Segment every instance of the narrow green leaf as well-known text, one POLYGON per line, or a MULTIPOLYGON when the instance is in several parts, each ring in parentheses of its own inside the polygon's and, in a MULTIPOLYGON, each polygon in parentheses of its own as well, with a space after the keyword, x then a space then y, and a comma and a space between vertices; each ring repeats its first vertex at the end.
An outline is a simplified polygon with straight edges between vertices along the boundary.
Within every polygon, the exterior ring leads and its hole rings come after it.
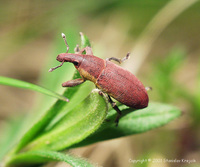
POLYGON ((173 106, 159 103, 150 103, 148 107, 143 109, 137 110, 134 111, 133 109, 126 107, 128 106, 123 105, 119 108, 122 110, 123 115, 119 122, 119 124, 117 128, 115 125, 114 121, 115 115, 116 117, 115 111, 112 110, 109 114, 107 118, 110 122, 105 122, 101 128, 93 134, 81 142, 71 147, 77 147, 94 143, 94 142, 106 140, 121 137, 140 133, 148 131, 152 129, 160 127, 168 123, 181 115, 181 111, 177 108, 173 106))
POLYGON ((106 116, 107 112, 107 103, 104 97, 105 96, 100 96, 97 89, 95 89, 88 97, 77 106, 67 113, 51 130, 42 135, 27 146, 24 150, 35 150, 40 149, 57 150, 61 150, 65 149, 73 144, 77 143, 81 141, 98 129, 104 120, 106 116))
MULTIPOLYGON (((68 103, 58 100, 47 112, 43 114, 43 115, 25 134, 20 141, 16 146, 11 153, 12 154, 17 152, 22 148, 34 138, 35 138, 39 135, 46 129, 50 129, 53 124, 59 119, 56 117, 60 117, 59 115, 62 111, 65 112, 68 110, 72 109, 76 104, 77 106, 77 102, 81 102, 87 96, 91 90, 92 89, 91 84, 87 83, 84 83, 84 84, 71 88, 66 88, 66 89, 63 95, 69 98, 70 100, 70 102, 68 103), (80 95, 81 93, 81 97, 80 95)), ((80 78, 80 74, 76 71, 72 79, 80 78)), ((85 40, 81 42, 85 45, 89 44, 88 43, 88 42, 89 41, 85 40)), ((88 39, 84 34, 84 39, 88 39)), ((70 39, 69 43, 71 41, 70 39)))
POLYGON ((17 87, 25 89, 27 89, 39 92, 47 95, 50 96, 57 98, 61 100, 68 101, 68 99, 67 98, 52 91, 47 89, 34 84, 19 80, 11 78, 0 76, 0 84, 10 86, 17 87))
POLYGON ((25 120, 22 117, 22 115, 18 115, 17 118, 15 115, 15 118, 9 118, 11 119, 7 120, 8 124, 3 124, 1 125, 0 134, 0 163, 1 161, 7 152, 16 144, 16 140, 19 139, 21 133, 21 129, 23 128, 25 120))
POLYGON ((73 155, 66 154, 58 152, 45 150, 38 150, 36 151, 32 151, 24 153, 19 154, 13 157, 10 161, 6 163, 6 166, 12 167, 13 166, 23 166, 23 167, 27 166, 27 167, 34 164, 39 164, 44 163, 50 161, 63 161, 69 164, 74 167, 83 167, 81 166, 89 167, 93 167, 93 165, 86 160, 82 158, 73 156, 73 155))
MULTIPOLYGON (((70 98, 70 102, 69 103, 59 100, 45 113, 40 118, 24 135, 20 141, 13 150, 12 153, 12 154, 17 152, 22 148, 34 138, 35 138, 47 128, 48 126, 56 117, 63 109, 65 107, 69 105, 71 106, 74 104, 74 100, 71 98, 78 92, 81 87, 82 86, 78 86, 74 88, 67 88, 64 93, 64 95, 66 95, 70 98)), ((83 89, 79 91, 82 95, 81 98, 85 98, 86 96, 83 91, 86 89, 83 89)), ((75 79, 79 77, 79 73, 75 72, 73 79, 75 79)), ((85 94, 88 94, 88 91, 92 90, 89 88, 87 89, 85 94)))
POLYGON ((81 48, 85 48, 87 46, 91 47, 91 44, 89 38, 81 32, 80 31, 81 39, 81 48))
MULTIPOLYGON (((51 111, 48 112, 52 112, 56 111, 57 114, 52 117, 52 120, 47 122, 45 130, 47 130, 51 129, 52 126, 61 119, 62 119, 63 115, 64 115, 74 108, 76 106, 88 96, 94 87, 93 83, 89 82, 85 82, 84 84, 79 85, 75 87, 70 87, 66 89, 63 95, 69 97, 70 101, 69 103, 66 103, 62 101, 57 102, 51 107, 51 111), (81 93, 81 97, 80 95, 81 93)), ((74 75, 73 79, 80 78, 80 76, 78 72, 76 71, 74 75)))

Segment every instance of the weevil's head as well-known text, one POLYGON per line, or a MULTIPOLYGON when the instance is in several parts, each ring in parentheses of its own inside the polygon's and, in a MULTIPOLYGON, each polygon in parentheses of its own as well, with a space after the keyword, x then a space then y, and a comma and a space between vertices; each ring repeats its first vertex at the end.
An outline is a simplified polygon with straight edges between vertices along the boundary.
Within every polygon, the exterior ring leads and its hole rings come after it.
POLYGON ((62 53, 58 55, 56 59, 57 61, 62 62, 65 60, 66 53, 62 53))
POLYGON ((78 68, 82 62, 83 58, 83 55, 79 54, 69 53, 62 53, 58 55, 56 59, 58 60, 56 61, 63 62, 68 62, 73 63, 76 68, 78 68))

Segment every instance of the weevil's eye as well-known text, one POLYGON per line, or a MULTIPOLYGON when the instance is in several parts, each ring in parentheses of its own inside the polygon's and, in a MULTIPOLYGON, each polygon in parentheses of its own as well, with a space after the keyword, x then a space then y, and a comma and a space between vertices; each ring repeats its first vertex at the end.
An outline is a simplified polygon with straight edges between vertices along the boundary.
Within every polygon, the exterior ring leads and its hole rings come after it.
POLYGON ((79 64, 79 63, 75 61, 72 63, 76 66, 80 65, 79 64))
POLYGON ((71 62, 74 64, 75 68, 77 68, 78 69, 81 63, 78 61, 75 60, 71 62))

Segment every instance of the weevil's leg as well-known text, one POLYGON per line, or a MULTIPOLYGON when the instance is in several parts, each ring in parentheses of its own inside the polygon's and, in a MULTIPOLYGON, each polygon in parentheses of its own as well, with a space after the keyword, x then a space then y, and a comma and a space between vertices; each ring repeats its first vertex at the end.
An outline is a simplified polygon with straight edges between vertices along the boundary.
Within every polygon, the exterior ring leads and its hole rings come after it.
POLYGON ((82 49, 78 51, 80 52, 77 52, 77 54, 82 54, 85 50, 85 48, 82 49))
POLYGON ((79 45, 77 44, 74 50, 75 53, 78 54, 79 54, 80 50, 79 45))
POLYGON ((86 55, 93 55, 93 53, 91 47, 87 46, 86 48, 85 46, 86 55))
POLYGON ((146 91, 148 91, 152 90, 152 87, 145 87, 146 91))
POLYGON ((61 64, 55 67, 49 69, 49 72, 51 72, 60 67, 63 65, 64 61, 61 63, 61 64))
POLYGON ((123 62, 129 58, 130 56, 130 54, 129 51, 125 57, 121 59, 113 57, 105 59, 108 61, 109 61, 113 60, 116 61, 121 64, 123 62))
POLYGON ((116 126, 118 126, 119 120, 119 119, 121 116, 121 112, 119 108, 117 107, 116 103, 112 101, 111 97, 108 95, 109 102, 110 102, 114 110, 115 109, 117 113, 117 115, 115 120, 116 126))
POLYGON ((79 54, 82 54, 85 50, 86 54, 87 55, 93 55, 93 53, 91 47, 88 46, 84 48, 79 51, 79 54))
POLYGON ((82 84, 84 81, 85 83, 85 80, 81 78, 78 79, 72 80, 71 80, 63 83, 62 86, 65 87, 72 87, 82 84))
MULTIPOLYGON (((103 96, 103 93, 100 89, 99 92, 98 92, 100 96, 103 96)), ((98 89, 97 86, 96 88, 98 89)))

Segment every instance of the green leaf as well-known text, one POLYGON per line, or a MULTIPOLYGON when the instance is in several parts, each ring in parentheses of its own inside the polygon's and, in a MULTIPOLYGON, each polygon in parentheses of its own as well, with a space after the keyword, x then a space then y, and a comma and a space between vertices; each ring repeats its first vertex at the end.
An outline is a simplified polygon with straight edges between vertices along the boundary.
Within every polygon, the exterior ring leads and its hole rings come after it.
POLYGON ((81 39, 81 48, 85 48, 87 46, 91 47, 91 44, 89 38, 81 32, 80 31, 81 39))
POLYGON ((68 99, 67 98, 52 91, 47 89, 34 84, 19 80, 11 78, 0 76, 0 84, 10 86, 22 88, 31 90, 39 92, 47 95, 50 96, 57 98, 61 100, 68 101, 68 99))
MULTIPOLYGON (((87 84, 83 84, 85 85, 81 85, 74 88, 67 88, 64 93, 64 95, 66 95, 70 98, 70 102, 69 103, 59 100, 45 113, 39 119, 24 135, 16 146, 12 152, 12 153, 16 153, 17 152, 33 139, 35 138, 47 128, 49 124, 50 124, 55 120, 57 115, 62 111, 65 110, 66 112, 66 106, 68 110, 69 109, 74 107, 73 106, 76 101, 76 104, 79 97, 79 100, 83 100, 89 93, 90 90, 91 92, 91 88, 89 88, 87 84), (73 96, 76 94, 76 96, 78 96, 78 98, 74 98, 73 100, 73 96), (79 88, 84 87, 88 89, 81 89, 79 88), (79 93, 83 95, 81 96, 78 95, 79 93), (69 108, 68 106, 69 104, 69 108)), ((79 77, 79 75, 76 71, 73 78, 74 79, 75 79, 79 77)))
POLYGON ((71 155, 58 152, 46 150, 38 150, 36 151, 32 151, 24 153, 19 154, 13 157, 11 161, 10 161, 5 165, 10 166, 29 166, 31 163, 31 165, 36 164, 42 163, 50 161, 63 161, 69 164, 74 167, 83 167, 81 166, 93 167, 93 165, 84 159, 83 158, 75 157, 71 155))
POLYGON ((8 120, 7 119, 8 124, 3 124, 1 125, 0 134, 0 162, 8 151, 16 144, 16 140, 20 138, 21 133, 21 129, 23 129, 24 123, 24 114, 22 119, 22 115, 15 115, 15 117, 8 120), (13 140, 14 138, 15 140, 13 140))
POLYGON ((134 110, 124 105, 120 106, 120 108, 122 111, 123 115, 119 122, 119 123, 118 127, 116 127, 114 122, 115 116, 116 116, 115 111, 112 110, 109 114, 107 118, 110 122, 105 122, 101 128, 95 133, 90 136, 81 142, 77 144, 72 146, 73 147, 77 147, 94 143, 98 141, 100 141, 121 137, 136 134, 145 132, 162 126, 168 123, 181 115, 181 111, 177 108, 173 106, 159 103, 150 103, 148 107, 143 109, 138 110, 134 110))
MULTIPOLYGON (((18 144, 12 151, 10 154, 12 154, 16 153, 28 143, 42 133, 45 129, 49 129, 61 116, 58 114, 64 112, 73 108, 77 105, 77 102, 80 102, 87 97, 87 96, 90 92, 92 88, 91 83, 83 83, 85 84, 81 85, 71 88, 67 88, 64 93, 63 95, 68 97, 70 100, 70 102, 68 103, 58 100, 47 112, 43 114, 35 124, 27 131, 18 144), (81 93, 81 97, 80 95, 81 93)), ((80 78, 80 74, 76 71, 72 79, 80 78)), ((89 44, 88 43, 84 43, 87 42, 86 38, 89 39, 84 35, 82 43, 85 45, 89 44)))
POLYGON ((87 98, 74 108, 70 111, 66 113, 66 115, 62 117, 63 118, 56 123, 53 127, 29 144, 24 150, 35 150, 39 149, 56 150, 61 150, 65 149, 73 144, 77 143, 81 141, 98 129, 104 120, 107 114, 107 107, 108 109, 107 103, 104 96, 100 96, 97 89, 95 89, 87 98))

